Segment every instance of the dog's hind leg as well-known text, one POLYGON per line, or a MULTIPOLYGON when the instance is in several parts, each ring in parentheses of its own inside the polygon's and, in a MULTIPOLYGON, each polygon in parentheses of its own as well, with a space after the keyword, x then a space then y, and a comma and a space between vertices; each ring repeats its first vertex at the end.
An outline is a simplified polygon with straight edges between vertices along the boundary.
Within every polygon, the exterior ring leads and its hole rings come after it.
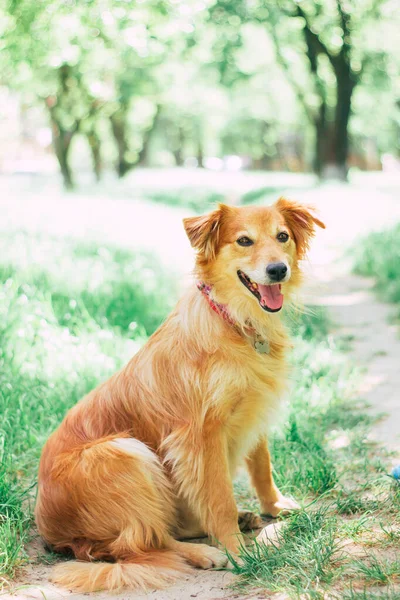
POLYGON ((66 562, 55 568, 53 578, 55 582, 78 591, 115 590, 123 587, 147 589, 164 587, 189 569, 187 563, 206 568, 217 563, 214 558, 215 549, 207 546, 193 550, 180 545, 171 536, 170 531, 174 525, 175 513, 173 497, 168 480, 157 455, 139 441, 131 438, 117 438, 100 440, 58 456, 51 471, 41 483, 36 513, 40 533, 57 551, 72 550, 76 557, 85 562, 66 562), (106 560, 110 562, 93 562, 93 560, 106 560))

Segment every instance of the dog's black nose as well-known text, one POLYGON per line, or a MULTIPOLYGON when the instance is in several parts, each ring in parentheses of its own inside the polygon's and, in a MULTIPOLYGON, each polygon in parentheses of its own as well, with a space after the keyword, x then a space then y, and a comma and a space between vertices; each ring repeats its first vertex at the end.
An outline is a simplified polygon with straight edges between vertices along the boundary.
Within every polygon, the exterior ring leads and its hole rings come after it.
POLYGON ((267 266, 266 271, 268 276, 271 281, 278 282, 282 281, 285 277, 287 273, 288 268, 287 267, 284 263, 280 262, 281 263, 272 263, 267 266))

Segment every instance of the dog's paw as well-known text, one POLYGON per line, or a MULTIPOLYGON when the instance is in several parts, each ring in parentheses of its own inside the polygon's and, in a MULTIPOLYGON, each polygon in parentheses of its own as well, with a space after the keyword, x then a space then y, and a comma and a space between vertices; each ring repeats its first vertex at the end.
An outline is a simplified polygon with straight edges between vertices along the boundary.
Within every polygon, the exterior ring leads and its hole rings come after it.
POLYGON ((192 565, 201 569, 220 568, 227 565, 228 559, 225 554, 216 548, 205 544, 190 544, 194 547, 190 551, 190 555, 185 553, 186 560, 192 565))
POLYGON ((261 517, 249 511, 240 511, 238 517, 238 524, 241 531, 245 531, 250 530, 259 529, 263 527, 263 523, 261 517))
POLYGON ((277 500, 273 502, 266 504, 262 507, 262 514, 274 517, 276 517, 279 515, 284 515, 294 510, 299 510, 301 507, 297 502, 290 498, 284 496, 280 494, 277 500))

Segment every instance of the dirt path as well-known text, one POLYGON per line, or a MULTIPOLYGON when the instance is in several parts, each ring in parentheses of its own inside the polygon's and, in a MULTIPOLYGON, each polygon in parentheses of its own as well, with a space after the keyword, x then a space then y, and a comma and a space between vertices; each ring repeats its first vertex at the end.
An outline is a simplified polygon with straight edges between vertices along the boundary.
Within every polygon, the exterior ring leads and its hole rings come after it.
MULTIPOLYGON (((327 225, 327 229, 318 234, 311 251, 307 285, 305 291, 306 301, 326 306, 334 324, 333 334, 347 337, 350 343, 349 360, 364 371, 359 391, 360 397, 369 403, 371 414, 386 413, 384 417, 372 427, 371 438, 394 451, 393 464, 400 464, 400 334, 398 326, 391 324, 391 316, 396 308, 381 301, 373 289, 374 281, 351 274, 352 260, 351 249, 360 237, 372 231, 379 231, 400 221, 400 208, 399 195, 389 194, 372 189, 366 194, 364 189, 348 189, 336 190, 329 189, 318 198, 318 192, 313 192, 307 198, 317 206, 327 225)), ((380 296, 384 301, 385 295, 383 289, 380 296)))
POLYGON ((335 324, 333 333, 347 338, 351 344, 350 356, 353 363, 365 369, 359 391, 360 397, 368 402, 371 413, 385 415, 372 427, 371 438, 394 451, 393 464, 400 464, 400 341, 398 325, 390 325, 390 318, 394 308, 378 301, 372 289, 374 281, 358 277, 345 275, 341 277, 336 277, 330 286, 329 293, 318 296, 318 303, 327 307, 335 324))
MULTIPOLYGON (((395 196, 374 190, 356 189, 337 185, 298 195, 301 200, 315 204, 328 226, 326 232, 319 232, 310 257, 309 280, 306 289, 306 301, 324 305, 328 308, 335 324, 335 333, 348 336, 351 341, 349 359, 366 369, 360 396, 368 400, 375 412, 387 412, 388 416, 373 428, 372 435, 378 440, 399 451, 396 462, 400 462, 400 438, 396 423, 400 423, 400 371, 398 367, 400 355, 400 341, 396 329, 388 323, 392 308, 378 301, 371 290, 372 282, 350 275, 350 260, 340 260, 347 246, 353 244, 357 236, 400 220, 400 203, 396 201, 395 196)), ((123 600, 186 600, 192 598, 203 600, 259 598, 273 598, 283 600, 285 595, 267 595, 263 592, 253 592, 248 595, 233 592, 229 587, 233 577, 230 573, 218 572, 197 572, 169 589, 144 595, 127 591, 119 595, 96 594, 96 600, 104 600, 114 597, 123 600)), ((25 572, 24 581, 29 582, 29 587, 19 588, 13 598, 44 598, 48 600, 75 599, 87 599, 88 595, 72 594, 48 584, 49 566, 32 566, 25 572)), ((125 206, 127 212, 132 211, 132 206, 125 206)))

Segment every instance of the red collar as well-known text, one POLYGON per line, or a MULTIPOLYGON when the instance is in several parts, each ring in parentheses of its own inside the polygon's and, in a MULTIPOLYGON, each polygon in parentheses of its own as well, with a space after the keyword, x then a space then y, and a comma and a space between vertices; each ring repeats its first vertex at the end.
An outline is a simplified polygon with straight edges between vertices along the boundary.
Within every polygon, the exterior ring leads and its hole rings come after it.
POLYGON ((220 316, 231 325, 236 327, 238 325, 231 316, 227 307, 227 305, 219 303, 213 300, 210 296, 212 286, 200 281, 197 282, 197 287, 206 299, 211 308, 220 316))
POLYGON ((197 287, 207 301, 212 310, 214 311, 227 322, 236 329, 239 334, 244 333, 246 337, 250 338, 252 347, 253 346, 257 353, 262 354, 270 354, 270 345, 269 341, 261 337, 254 328, 248 325, 242 328, 235 321, 230 314, 227 305, 217 302, 210 297, 212 286, 201 281, 197 281, 197 287))
POLYGON ((240 335, 243 331, 247 337, 250 338, 252 345, 256 351, 261 354, 270 354, 270 345, 268 341, 262 338, 253 327, 247 326, 242 329, 235 321, 230 314, 227 305, 217 302, 210 297, 212 286, 200 281, 197 282, 197 287, 207 301, 212 310, 215 312, 227 322, 236 329, 240 335))
POLYGON ((200 281, 197 282, 197 287, 207 301, 212 310, 214 311, 227 322, 236 329, 239 334, 243 332, 252 340, 251 343, 256 351, 261 354, 269 354, 270 350, 270 346, 269 342, 260 336, 253 327, 247 326, 242 329, 235 321, 230 314, 227 305, 217 302, 210 297, 212 286, 200 281))

